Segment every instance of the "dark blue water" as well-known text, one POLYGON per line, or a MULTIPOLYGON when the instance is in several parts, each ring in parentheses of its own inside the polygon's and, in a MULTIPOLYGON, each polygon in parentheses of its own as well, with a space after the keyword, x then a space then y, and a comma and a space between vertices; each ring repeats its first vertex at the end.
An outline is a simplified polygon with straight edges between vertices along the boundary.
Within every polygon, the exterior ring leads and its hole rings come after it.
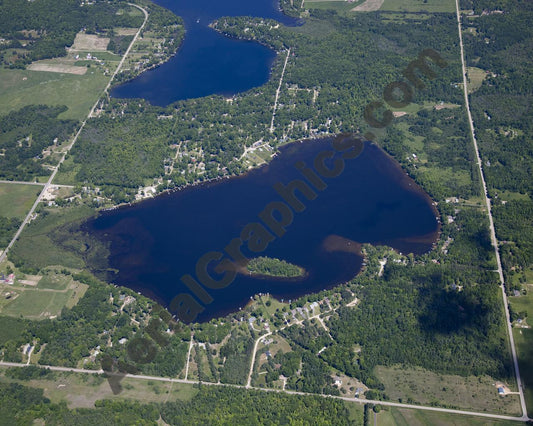
MULTIPOLYGON (((345 160, 345 169, 337 178, 322 178, 328 187, 320 191, 315 188, 316 199, 310 201, 297 192, 305 207, 303 212, 295 212, 292 224, 286 226, 286 234, 271 241, 265 251, 255 253, 243 247, 243 254, 249 258, 264 255, 283 259, 306 268, 308 275, 300 280, 261 279, 239 274, 227 287, 217 290, 206 289, 214 301, 200 304, 206 309, 195 319, 205 320, 234 311, 244 306, 252 295, 267 292, 286 300, 334 286, 352 279, 361 268, 362 258, 353 250, 357 243, 387 244, 403 252, 421 253, 429 250, 437 235, 438 225, 435 211, 428 196, 379 148, 367 142, 361 155, 354 159, 345 160)), ((332 138, 292 144, 281 148, 281 154, 267 166, 252 171, 244 176, 218 181, 157 197, 133 206, 110 211, 84 225, 96 237, 110 244, 109 267, 118 269, 118 274, 108 277, 111 281, 141 292, 167 306, 177 294, 192 292, 179 279, 185 274, 196 276, 196 262, 206 253, 212 251, 222 252, 232 239, 238 237, 247 224, 261 221, 257 216, 271 202, 284 200, 272 187, 276 182, 287 184, 296 178, 306 181, 294 166, 297 161, 302 161, 312 168, 317 155, 323 151, 332 151, 332 138)))
POLYGON ((178 100, 201 97, 214 94, 232 95, 266 83, 275 54, 272 50, 255 42, 237 40, 226 37, 209 28, 208 24, 217 18, 224 16, 249 16, 271 18, 285 24, 295 24, 295 20, 281 14, 277 0, 156 0, 155 3, 171 10, 184 19, 187 32, 183 43, 176 55, 170 60, 159 67, 144 73, 135 79, 112 90, 111 95, 118 98, 144 98, 156 105, 164 106, 178 100))

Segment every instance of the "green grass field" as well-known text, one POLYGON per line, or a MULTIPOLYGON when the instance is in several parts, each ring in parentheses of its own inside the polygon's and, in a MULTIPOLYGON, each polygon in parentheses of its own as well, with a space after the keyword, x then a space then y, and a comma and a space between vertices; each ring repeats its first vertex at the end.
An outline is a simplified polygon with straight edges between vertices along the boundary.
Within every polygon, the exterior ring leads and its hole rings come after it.
POLYGON ((326 0, 327 1, 322 0, 316 1, 310 0, 306 0, 303 6, 307 9, 317 9, 334 10, 341 14, 346 14, 350 13, 352 9, 364 1, 358 1, 351 3, 346 1, 326 0))
POLYGON ((26 215, 35 201, 43 186, 32 185, 16 184, 0 183, 0 216, 23 219, 26 215))
POLYGON ((427 12, 431 13, 444 12, 455 12, 455 2, 452 0, 401 0, 403 1, 395 0, 385 0, 380 10, 385 11, 412 12, 427 12))
POLYGON ((0 69, 0 115, 19 109, 29 104, 66 105, 69 110, 60 115, 60 118, 81 120, 87 116, 90 110, 102 92, 110 77, 103 75, 100 71, 89 69, 86 75, 76 75, 36 71, 0 69))
POLYGON ((43 276, 39 282, 37 288, 42 289, 65 290, 72 281, 71 277, 56 273, 51 271, 47 271, 46 275, 43 276))
POLYGON ((455 375, 449 375, 437 374, 420 368, 402 367, 381 367, 376 367, 376 375, 384 384, 387 395, 394 401, 408 402, 408 397, 417 403, 425 405, 436 403, 443 405, 452 406, 464 409, 511 415, 520 415, 520 409, 518 395, 509 395, 503 398, 498 395, 494 384, 496 380, 487 376, 481 377, 463 377, 455 375))
POLYGON ((487 76, 486 71, 482 69, 474 67, 467 67, 468 85, 468 92, 471 93, 475 92, 476 90, 480 88, 484 80, 487 76))
MULTIPOLYGON (((470 416, 433 412, 421 410, 407 409, 392 407, 380 411, 377 415, 377 425, 382 426, 446 426, 450 425, 459 426, 505 426, 518 425, 521 423, 509 421, 494 420, 470 416)), ((370 425, 374 424, 373 413, 370 413, 370 425)))
POLYGON ((525 397, 529 417, 533 418, 533 337, 533 329, 513 329, 513 335, 515 340, 515 344, 519 360, 519 366, 521 378, 524 383, 525 389, 525 397))
POLYGON ((65 306, 72 295, 72 291, 60 292, 44 292, 37 290, 32 290, 26 289, 14 300, 6 305, 2 310, 2 314, 17 317, 21 315, 30 319, 44 319, 51 316, 59 316, 61 309, 65 306))

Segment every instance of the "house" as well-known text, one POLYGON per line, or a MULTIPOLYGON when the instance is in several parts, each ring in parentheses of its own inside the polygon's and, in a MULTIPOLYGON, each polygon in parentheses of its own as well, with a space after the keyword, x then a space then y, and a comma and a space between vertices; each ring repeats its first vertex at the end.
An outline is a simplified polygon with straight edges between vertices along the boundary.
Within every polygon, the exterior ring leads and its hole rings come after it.
POLYGON ((505 390, 503 386, 501 386, 497 388, 498 392, 498 393, 500 396, 504 396, 505 394, 505 390))

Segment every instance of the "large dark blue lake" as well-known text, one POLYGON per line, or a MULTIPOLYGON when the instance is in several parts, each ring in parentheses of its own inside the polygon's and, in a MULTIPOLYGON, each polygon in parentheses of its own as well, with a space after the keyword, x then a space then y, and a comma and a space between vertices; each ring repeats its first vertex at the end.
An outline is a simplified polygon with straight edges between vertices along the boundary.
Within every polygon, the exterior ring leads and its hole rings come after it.
MULTIPOLYGON (((281 152, 270 164, 239 177, 212 182, 161 196, 130 206, 106 212, 83 226, 110 247, 109 267, 119 271, 107 277, 113 282, 136 290, 167 306, 180 293, 194 294, 180 279, 187 274, 197 278, 196 264, 201 257, 211 251, 222 253, 231 240, 240 236, 248 223, 262 223, 258 216, 270 202, 287 203, 273 187, 277 182, 286 185, 297 178, 308 185, 317 196, 311 201, 299 192, 294 192, 306 207, 300 212, 293 211, 293 222, 285 226, 286 233, 269 241, 265 250, 253 253, 243 243, 242 252, 246 257, 267 256, 284 259, 305 268, 309 274, 299 280, 261 279, 239 274, 223 289, 206 289, 213 300, 209 303, 201 303, 206 309, 196 317, 201 321, 232 312, 245 305, 252 295, 263 292, 286 300, 334 286, 352 279, 361 268, 362 258, 358 252, 358 243, 387 244, 404 253, 420 253, 430 250, 438 234, 438 220, 430 198, 398 167, 397 163, 375 145, 366 141, 363 152, 356 158, 343 160, 345 169, 336 177, 322 178, 327 187, 319 189, 298 171, 294 164, 301 161, 315 171, 315 159, 324 151, 335 152, 335 156, 323 163, 330 168, 343 157, 332 148, 333 137, 290 144, 281 148, 281 152)), ((216 278, 222 277, 209 267, 209 272, 216 278)), ((274 219, 281 220, 281 215, 273 214, 274 219)))
POLYGON ((174 57, 159 67, 146 72, 135 79, 113 89, 111 95, 118 98, 143 98, 148 100, 154 105, 164 106, 179 100, 201 97, 214 94, 231 95, 262 85, 268 80, 272 63, 275 57, 275 52, 259 43, 232 39, 224 36, 209 28, 208 24, 217 18, 224 16, 249 16, 271 18, 285 24, 295 24, 296 20, 285 15, 279 9, 279 2, 275 0, 158 0, 154 2, 172 11, 184 19, 186 30, 185 38, 181 47, 174 57))

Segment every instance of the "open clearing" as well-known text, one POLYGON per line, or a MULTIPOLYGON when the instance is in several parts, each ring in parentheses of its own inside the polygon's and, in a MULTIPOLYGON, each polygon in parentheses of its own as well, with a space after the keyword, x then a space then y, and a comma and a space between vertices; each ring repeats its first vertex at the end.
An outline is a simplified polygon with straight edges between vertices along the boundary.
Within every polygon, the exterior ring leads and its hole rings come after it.
POLYGON ((365 0, 360 0, 355 2, 351 2, 339 0, 305 0, 304 7, 311 9, 334 10, 338 13, 345 15, 349 15, 354 7, 359 3, 363 3, 365 0))
POLYGON ((114 31, 116 35, 123 36, 133 36, 136 34, 137 30, 136 28, 115 28, 114 31))
POLYGON ((22 316, 26 318, 38 320, 48 318, 53 318, 59 316, 63 307, 73 307, 83 295, 88 287, 87 285, 79 283, 73 283, 68 289, 62 290, 49 290, 22 288, 18 286, 6 285, 2 285, 0 288, 2 295, 8 291, 15 295, 11 300, 0 308, 0 314, 16 317, 22 316))
POLYGON ((384 2, 384 0, 366 0, 365 2, 357 6, 350 10, 357 12, 366 12, 375 11, 380 9, 384 2))
MULTIPOLYGON (((533 328, 519 328, 515 327, 513 330, 513 336, 515 340, 521 377, 524 383, 526 403, 529 417, 533 417, 533 368, 530 367, 533 365, 533 328)), ((509 301, 513 308, 513 310, 518 312, 527 311, 529 315, 527 321, 531 327, 533 320, 533 284, 526 284, 527 295, 522 295, 518 297, 510 297, 509 301)))
MULTIPOLYGON (((432 412, 420 410, 391 407, 382 410, 376 415, 377 425, 382 426, 446 426, 450 425, 461 426, 508 426, 521 424, 513 421, 494 420, 482 418, 452 414, 432 412)), ((374 414, 371 410, 370 415, 370 424, 374 424, 374 414)))
MULTIPOLYGON (((106 51, 110 40, 109 38, 100 37, 96 35, 86 34, 81 32, 76 35, 73 46, 69 49, 72 51, 106 51)), ((134 35, 137 30, 136 29, 132 29, 134 32, 134 35)))
POLYGON ((504 397, 498 396, 497 388, 494 386, 495 380, 487 376, 477 377, 473 376, 463 377, 456 375, 446 375, 434 373, 421 368, 403 367, 386 367, 380 366, 375 369, 377 377, 385 384, 385 391, 392 401, 399 401, 408 402, 409 399, 423 405, 430 405, 434 403, 466 409, 509 415, 520 415, 520 408, 518 395, 508 395, 504 397))
POLYGON ((480 88, 484 80, 487 76, 487 72, 485 70, 475 67, 467 67, 468 83, 468 89, 469 93, 473 93, 480 88))
POLYGON ((41 104, 53 106, 66 105, 69 109, 59 116, 63 119, 75 119, 80 120, 85 118, 107 84, 109 77, 104 75, 100 70, 92 67, 85 75, 61 74, 54 72, 36 72, 29 70, 16 70, 0 69, 0 114, 5 114, 11 111, 16 110, 28 105, 41 104))
MULTIPOLYGON (((123 391, 117 395, 114 395, 107 380, 102 375, 93 375, 65 372, 52 372, 41 380, 19 381, 0 376, 1 382, 16 382, 26 386, 44 389, 44 396, 49 398, 54 403, 66 401, 69 408, 94 408, 94 401, 105 399, 128 400, 136 400, 143 403, 173 401, 179 400, 188 401, 199 391, 189 384, 139 380, 127 378, 121 381, 123 391)), ((1 373, 6 369, 2 366, 1 373)))
POLYGON ((0 183, 0 216, 12 218, 16 217, 22 219, 25 217, 36 199, 42 188, 41 186, 20 184, 0 183))
POLYGON ((39 62, 34 62, 27 67, 28 70, 35 71, 62 73, 80 75, 84 75, 87 71, 87 67, 82 67, 73 65, 61 64, 55 64, 39 62))
POLYGON ((428 0, 425 2, 422 0, 404 0, 400 1, 396 0, 384 0, 380 10, 385 11, 408 12, 427 12, 431 13, 446 12, 450 13, 455 11, 455 4, 453 0, 428 0))

